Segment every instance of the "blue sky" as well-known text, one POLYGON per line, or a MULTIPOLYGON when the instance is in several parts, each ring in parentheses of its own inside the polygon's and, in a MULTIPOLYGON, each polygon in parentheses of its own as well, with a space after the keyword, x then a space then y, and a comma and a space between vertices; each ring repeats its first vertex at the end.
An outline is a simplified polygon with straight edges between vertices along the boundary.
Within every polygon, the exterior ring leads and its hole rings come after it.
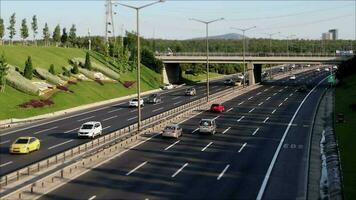
MULTIPOLYGON (((224 17, 224 21, 211 24, 209 34, 214 35, 237 32, 230 27, 243 28, 253 26, 258 27, 246 34, 251 37, 267 37, 265 33, 282 32, 274 38, 281 38, 286 35, 295 34, 297 38, 320 39, 321 33, 333 28, 339 29, 339 38, 348 39, 355 39, 356 9, 356 1, 237 1, 168 1, 141 10, 141 32, 144 37, 174 39, 184 39, 205 36, 205 26, 201 24, 187 19, 194 18, 209 20, 224 17)), ((79 35, 86 35, 89 27, 92 35, 105 35, 105 9, 103 0, 83 0, 79 1, 67 0, 63 1, 41 0, 34 1, 28 0, 24 1, 14 0, 1 0, 0 16, 5 19, 5 24, 7 28, 10 15, 16 11, 18 33, 22 18, 26 18, 29 23, 33 14, 38 16, 41 37, 44 23, 48 22, 51 32, 56 24, 69 28, 72 23, 76 24, 79 35)), ((135 11, 118 5, 115 9, 116 14, 114 20, 117 35, 123 31, 135 29, 135 11)), ((119 1, 123 3, 134 5, 142 5, 153 1, 119 1)))

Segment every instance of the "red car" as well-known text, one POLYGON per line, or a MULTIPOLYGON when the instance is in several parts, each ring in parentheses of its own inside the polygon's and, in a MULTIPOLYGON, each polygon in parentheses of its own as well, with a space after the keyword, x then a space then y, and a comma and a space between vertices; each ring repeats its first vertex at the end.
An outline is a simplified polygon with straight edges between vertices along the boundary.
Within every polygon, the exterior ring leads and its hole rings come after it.
POLYGON ((210 110, 212 112, 224 112, 225 110, 225 109, 224 105, 220 104, 212 104, 210 110))

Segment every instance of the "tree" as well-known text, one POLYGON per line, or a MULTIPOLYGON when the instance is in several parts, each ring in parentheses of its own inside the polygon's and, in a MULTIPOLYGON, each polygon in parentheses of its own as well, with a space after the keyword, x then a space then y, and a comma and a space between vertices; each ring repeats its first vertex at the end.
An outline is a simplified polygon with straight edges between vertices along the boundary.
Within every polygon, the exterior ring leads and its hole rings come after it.
POLYGON ((71 71, 73 74, 78 74, 79 73, 79 69, 77 64, 75 63, 71 71))
POLYGON ((24 44, 26 39, 28 38, 29 34, 28 28, 27 25, 26 19, 23 19, 22 22, 20 32, 21 30, 21 37, 23 40, 23 44, 24 44))
POLYGON ((55 65, 51 64, 49 70, 50 73, 54 75, 55 75, 55 71, 54 66, 55 65))
POLYGON ((69 36, 69 40, 72 46, 75 46, 76 40, 77 39, 76 32, 76 27, 74 23, 70 29, 69 36))
POLYGON ((12 44, 12 40, 14 37, 16 33, 15 27, 16 21, 16 17, 15 15, 17 14, 13 13, 10 18, 10 23, 9 27, 6 28, 10 31, 9 32, 10 44, 12 44))
POLYGON ((33 35, 33 39, 35 44, 37 45, 36 38, 37 32, 38 34, 38 28, 37 17, 35 14, 32 18, 31 29, 32 27, 33 35))
POLYGON ((57 47, 61 39, 60 27, 61 26, 57 25, 54 30, 52 37, 53 39, 56 44, 57 47))
POLYGON ((6 77, 9 68, 6 62, 6 60, 4 54, 2 54, 0 58, 0 92, 4 92, 5 90, 6 80, 5 75, 6 77))
POLYGON ((90 70, 91 70, 92 66, 91 68, 91 62, 89 52, 87 52, 86 55, 85 63, 83 67, 84 68, 90 70))
POLYGON ((24 74, 24 78, 25 76, 26 78, 31 80, 33 76, 33 71, 32 60, 31 56, 28 56, 28 58, 25 64, 24 74))
POLYGON ((61 43, 63 44, 63 46, 67 47, 66 46, 68 39, 68 35, 66 29, 67 28, 63 28, 61 39, 61 43))
POLYGON ((1 45, 3 40, 2 39, 4 36, 4 21, 1 17, 0 20, 0 43, 1 45))
POLYGON ((45 27, 43 29, 43 38, 45 42, 45 46, 48 46, 49 41, 50 37, 50 33, 49 28, 47 23, 45 23, 45 27))

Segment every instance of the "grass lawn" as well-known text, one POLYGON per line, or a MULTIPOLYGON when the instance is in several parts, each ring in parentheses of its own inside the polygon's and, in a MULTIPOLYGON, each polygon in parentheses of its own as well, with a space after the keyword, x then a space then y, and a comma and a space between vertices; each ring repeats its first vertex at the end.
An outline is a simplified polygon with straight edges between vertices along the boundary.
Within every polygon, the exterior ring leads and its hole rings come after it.
POLYGON ((336 113, 343 113, 345 117, 345 123, 340 123, 336 124, 336 132, 340 150, 343 177, 344 193, 345 199, 356 199, 356 157, 355 153, 356 135, 356 112, 351 110, 350 105, 352 103, 356 103, 356 75, 352 76, 344 79, 345 84, 336 88, 336 113))
MULTIPOLYGON (((185 72, 183 72, 182 75, 183 79, 187 80, 189 82, 196 82, 205 81, 206 79, 206 73, 202 74, 195 75, 189 74, 185 74, 185 72)), ((209 78, 213 78, 225 76, 222 74, 212 72, 209 73, 209 78)))

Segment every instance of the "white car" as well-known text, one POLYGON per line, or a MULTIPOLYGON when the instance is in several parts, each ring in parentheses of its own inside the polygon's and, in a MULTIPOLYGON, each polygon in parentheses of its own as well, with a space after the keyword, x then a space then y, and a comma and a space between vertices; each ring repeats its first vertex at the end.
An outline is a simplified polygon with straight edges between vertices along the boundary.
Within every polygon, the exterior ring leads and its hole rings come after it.
POLYGON ((316 68, 316 71, 319 72, 320 72, 320 68, 316 68))
POLYGON ((174 88, 174 86, 172 84, 168 83, 169 84, 165 84, 163 87, 164 90, 169 90, 174 88))
POLYGON ((102 134, 102 126, 100 122, 97 122, 93 121, 91 122, 87 122, 83 124, 80 128, 78 132, 78 137, 82 137, 93 138, 97 136, 102 134))
MULTIPOLYGON (((138 107, 138 98, 135 98, 130 101, 129 102, 129 107, 138 107)), ((140 99, 140 104, 143 108, 144 104, 144 101, 141 97, 140 99)))
POLYGON ((279 71, 282 72, 284 71, 284 66, 283 66, 279 68, 279 71))
POLYGON ((162 132, 162 136, 165 137, 172 137, 177 138, 181 136, 182 136, 182 128, 177 124, 170 124, 169 126, 168 124, 162 132))
POLYGON ((335 70, 339 69, 338 68, 335 64, 332 68, 335 70))
POLYGON ((324 69, 325 71, 329 72, 330 70, 328 67, 324 69))
POLYGON ((237 74, 237 79, 243 80, 244 79, 244 75, 240 73, 241 74, 237 74))
POLYGON ((289 77, 289 80, 295 80, 297 78, 295 77, 297 76, 293 75, 289 77))

